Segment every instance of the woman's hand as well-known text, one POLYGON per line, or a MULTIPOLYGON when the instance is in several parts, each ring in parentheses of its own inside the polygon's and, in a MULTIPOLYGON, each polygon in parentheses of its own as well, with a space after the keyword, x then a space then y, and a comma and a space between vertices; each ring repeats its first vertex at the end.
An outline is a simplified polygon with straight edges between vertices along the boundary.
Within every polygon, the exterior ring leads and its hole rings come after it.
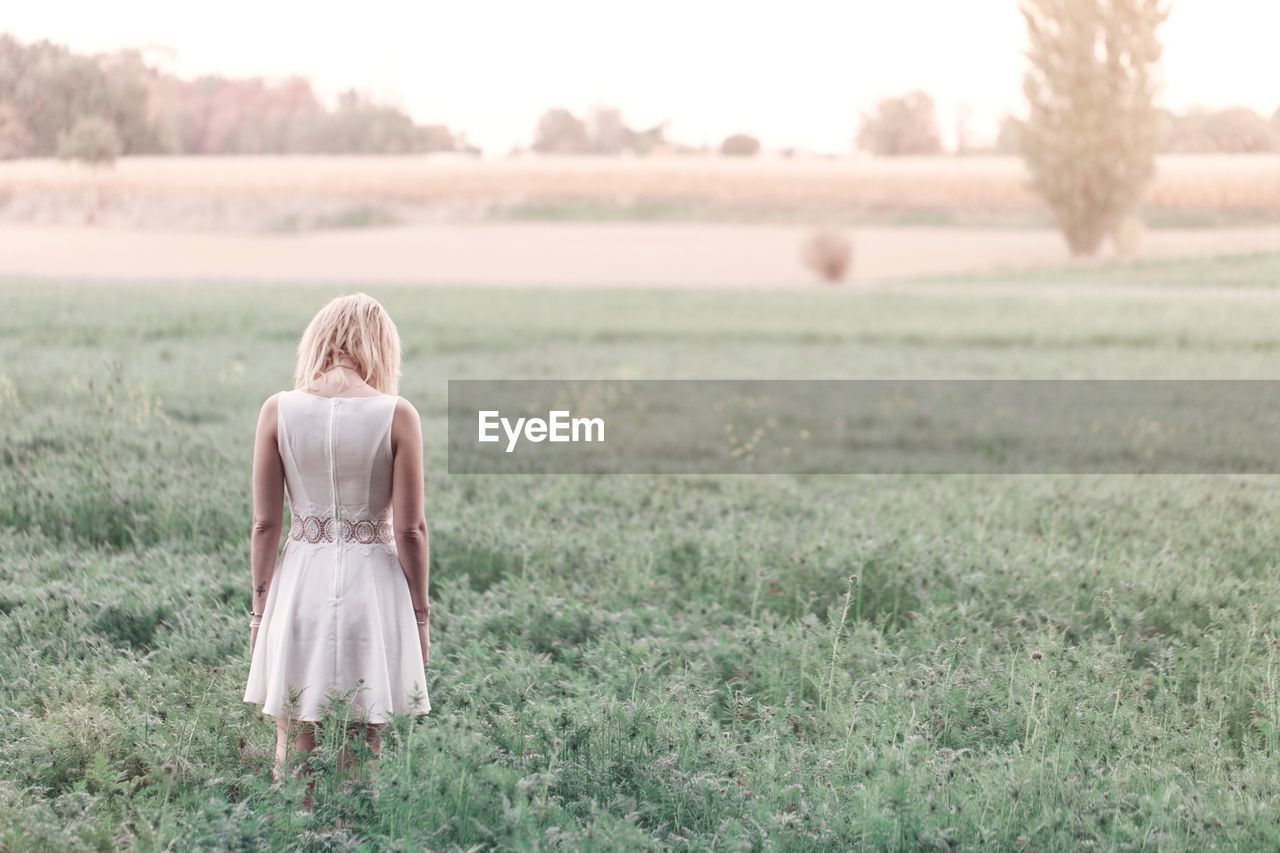
POLYGON ((417 627, 421 653, 424 667, 429 664, 430 645, 429 626, 429 622, 426 624, 419 624, 417 627))
POLYGON ((255 646, 258 638, 259 626, 258 624, 251 624, 249 643, 249 656, 252 658, 255 646))

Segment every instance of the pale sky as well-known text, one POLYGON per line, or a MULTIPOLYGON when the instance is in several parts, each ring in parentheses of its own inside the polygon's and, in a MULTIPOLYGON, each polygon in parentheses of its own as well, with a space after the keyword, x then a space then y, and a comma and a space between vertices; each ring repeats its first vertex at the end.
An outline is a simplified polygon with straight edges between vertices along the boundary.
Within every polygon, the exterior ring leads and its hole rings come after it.
MULTIPOLYGON (((716 144, 729 132, 757 134, 767 148, 794 147, 837 152, 849 151, 860 113, 882 97, 921 87, 936 97, 944 135, 951 140, 957 114, 967 111, 975 138, 991 134, 1000 115, 1019 107, 1024 26, 1014 0, 651 0, 642 3, 601 0, 466 0, 459 2, 372 0, 338 4, 284 0, 228 0, 197 4, 160 0, 43 0, 8 4, 0 28, 26 41, 45 37, 85 53, 127 47, 151 48, 183 77, 211 71, 236 76, 307 75, 325 97, 352 85, 405 108, 420 121, 446 123, 493 155, 529 143, 538 115, 554 104, 582 113, 594 104, 617 104, 633 127, 669 120, 669 139, 716 144)), ((1193 104, 1250 106, 1268 116, 1280 105, 1280 4, 1271 0, 1176 0, 1164 29, 1164 105, 1177 109, 1193 104)))

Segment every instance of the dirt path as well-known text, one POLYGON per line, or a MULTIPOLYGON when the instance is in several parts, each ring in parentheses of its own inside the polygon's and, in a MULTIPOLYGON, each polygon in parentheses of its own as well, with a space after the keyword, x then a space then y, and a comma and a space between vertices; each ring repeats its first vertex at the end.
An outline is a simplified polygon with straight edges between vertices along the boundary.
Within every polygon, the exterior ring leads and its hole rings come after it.
MULTIPOLYGON (((774 287, 806 285, 815 281, 799 260, 806 229, 771 225, 681 224, 484 223, 480 224, 432 224, 273 236, 122 230, 87 227, 7 225, 0 227, 0 276, 24 275, 118 281, 146 279, 187 279, 499 285, 774 287)), ((849 230, 855 242, 855 281, 891 281, 922 276, 977 273, 1062 265, 1068 258, 1058 233, 1039 230, 868 227, 849 230)), ((1170 257, 1280 250, 1280 227, 1157 230, 1148 234, 1141 257, 1170 257)))

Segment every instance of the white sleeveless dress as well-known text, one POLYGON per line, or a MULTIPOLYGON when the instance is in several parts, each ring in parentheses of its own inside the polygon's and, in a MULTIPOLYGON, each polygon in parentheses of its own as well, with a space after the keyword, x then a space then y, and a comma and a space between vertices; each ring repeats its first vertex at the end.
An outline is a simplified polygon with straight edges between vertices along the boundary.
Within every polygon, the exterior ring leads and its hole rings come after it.
POLYGON ((278 395, 278 444, 291 512, 289 537, 279 559, 268 591, 243 701, 260 705, 264 714, 316 721, 329 701, 351 719, 382 724, 390 714, 426 714, 431 710, 409 585, 399 562, 391 518, 392 458, 390 432, 398 397, 328 398, 293 389, 278 395))

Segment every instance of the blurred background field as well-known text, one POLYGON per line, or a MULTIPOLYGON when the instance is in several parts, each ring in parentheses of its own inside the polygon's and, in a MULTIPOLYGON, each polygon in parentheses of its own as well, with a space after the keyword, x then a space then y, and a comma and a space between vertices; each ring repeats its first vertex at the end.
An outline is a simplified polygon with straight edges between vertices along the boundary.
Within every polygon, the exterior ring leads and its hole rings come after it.
MULTIPOLYGON (((1216 82, 1215 101, 1162 102, 1159 30, 1168 11, 1150 4, 1103 12, 1083 1, 1052 9, 1028 0, 1025 66, 985 80, 990 89, 952 91, 968 65, 941 70, 938 56, 918 55, 911 77, 930 67, 940 98, 921 86, 838 96, 827 78, 802 78, 816 90, 811 109, 797 113, 781 85, 721 93, 751 103, 726 112, 720 99, 689 106, 684 88, 663 77, 630 84, 665 92, 675 116, 655 119, 597 93, 570 103, 530 87, 488 91, 494 109, 479 111, 465 98, 454 107, 479 125, 484 145, 471 140, 466 126, 369 87, 320 85, 302 74, 229 73, 219 66, 184 72, 179 54, 161 44, 118 41, 107 51, 0 34, 0 274, 124 281, 159 278, 609 286, 780 286, 1029 270, 1101 258, 1201 257, 1280 250, 1280 111, 1263 91, 1238 79, 1216 82), (1105 15, 1130 15, 1122 35, 1092 54, 1075 49, 1098 36, 1105 15), (718 132, 694 131, 698 112, 717 116, 718 132), (1108 49, 1125 59, 1115 64, 1096 60, 1108 49), (1021 75, 1023 104, 1008 97, 1021 75), (1247 88, 1249 104, 1228 99, 1247 88)), ((493 81, 473 74, 445 86, 412 75, 382 81, 448 99, 493 81)), ((863 75, 872 81, 902 56, 884 56, 863 75)), ((1174 59, 1198 42, 1183 24, 1174 59)), ((987 9, 956 25, 1016 16, 987 9)), ((608 62, 598 73, 628 75, 627 67, 608 62)), ((526 73, 547 74, 546 56, 526 73)), ((571 89, 592 78, 576 71, 571 89)))
MULTIPOLYGON (((818 226, 837 233, 852 249, 846 278, 867 282, 1094 264, 1095 258, 1070 259, 1047 211, 1030 190, 1022 161, 1011 157, 779 158, 747 161, 712 157, 524 157, 488 160, 456 155, 408 157, 138 157, 104 171, 52 160, 0 161, 0 274, 124 281, 146 279, 367 281, 388 283, 613 286, 803 286, 822 280, 804 262, 805 243, 818 226)), ((1143 213, 1149 229, 1131 253, 1137 258, 1202 257, 1280 250, 1280 154, 1167 155, 1143 213)))
POLYGON ((0 462, 0 704, 9 720, 0 771, 0 844, 15 849, 226 847, 633 848, 919 849, 1266 848, 1277 842, 1269 805, 1280 795, 1280 711, 1273 681, 1280 627, 1275 549, 1280 492, 1273 477, 450 477, 444 474, 446 378, 942 377, 1275 378, 1280 324, 1275 255, 1248 259, 1077 269, 1069 282, 998 279, 851 290, 758 291, 509 289, 375 288, 405 337, 405 393, 424 415, 433 560, 433 716, 395 725, 379 785, 343 791, 327 776, 311 818, 296 813, 297 788, 267 789, 274 730, 239 698, 244 676, 249 436, 260 401, 287 384, 297 329, 338 286, 155 284, 110 287, 7 280, 0 291, 0 413, 6 438, 0 462))
MULTIPOLYGON (((853 158, 819 157, 718 158, 713 156, 649 157, 532 156, 492 159, 453 154, 409 156, 340 156, 134 157, 102 173, 49 159, 0 162, 1 221, 51 224, 273 231, 331 227, 371 227, 409 220, 703 221, 923 225, 1052 227, 1052 220, 1030 187, 1023 162, 1011 156, 853 158), (348 211, 345 219, 331 215, 335 209, 348 211)), ((1280 217, 1280 154, 1164 154, 1144 210, 1152 227, 1275 224, 1280 217)))

